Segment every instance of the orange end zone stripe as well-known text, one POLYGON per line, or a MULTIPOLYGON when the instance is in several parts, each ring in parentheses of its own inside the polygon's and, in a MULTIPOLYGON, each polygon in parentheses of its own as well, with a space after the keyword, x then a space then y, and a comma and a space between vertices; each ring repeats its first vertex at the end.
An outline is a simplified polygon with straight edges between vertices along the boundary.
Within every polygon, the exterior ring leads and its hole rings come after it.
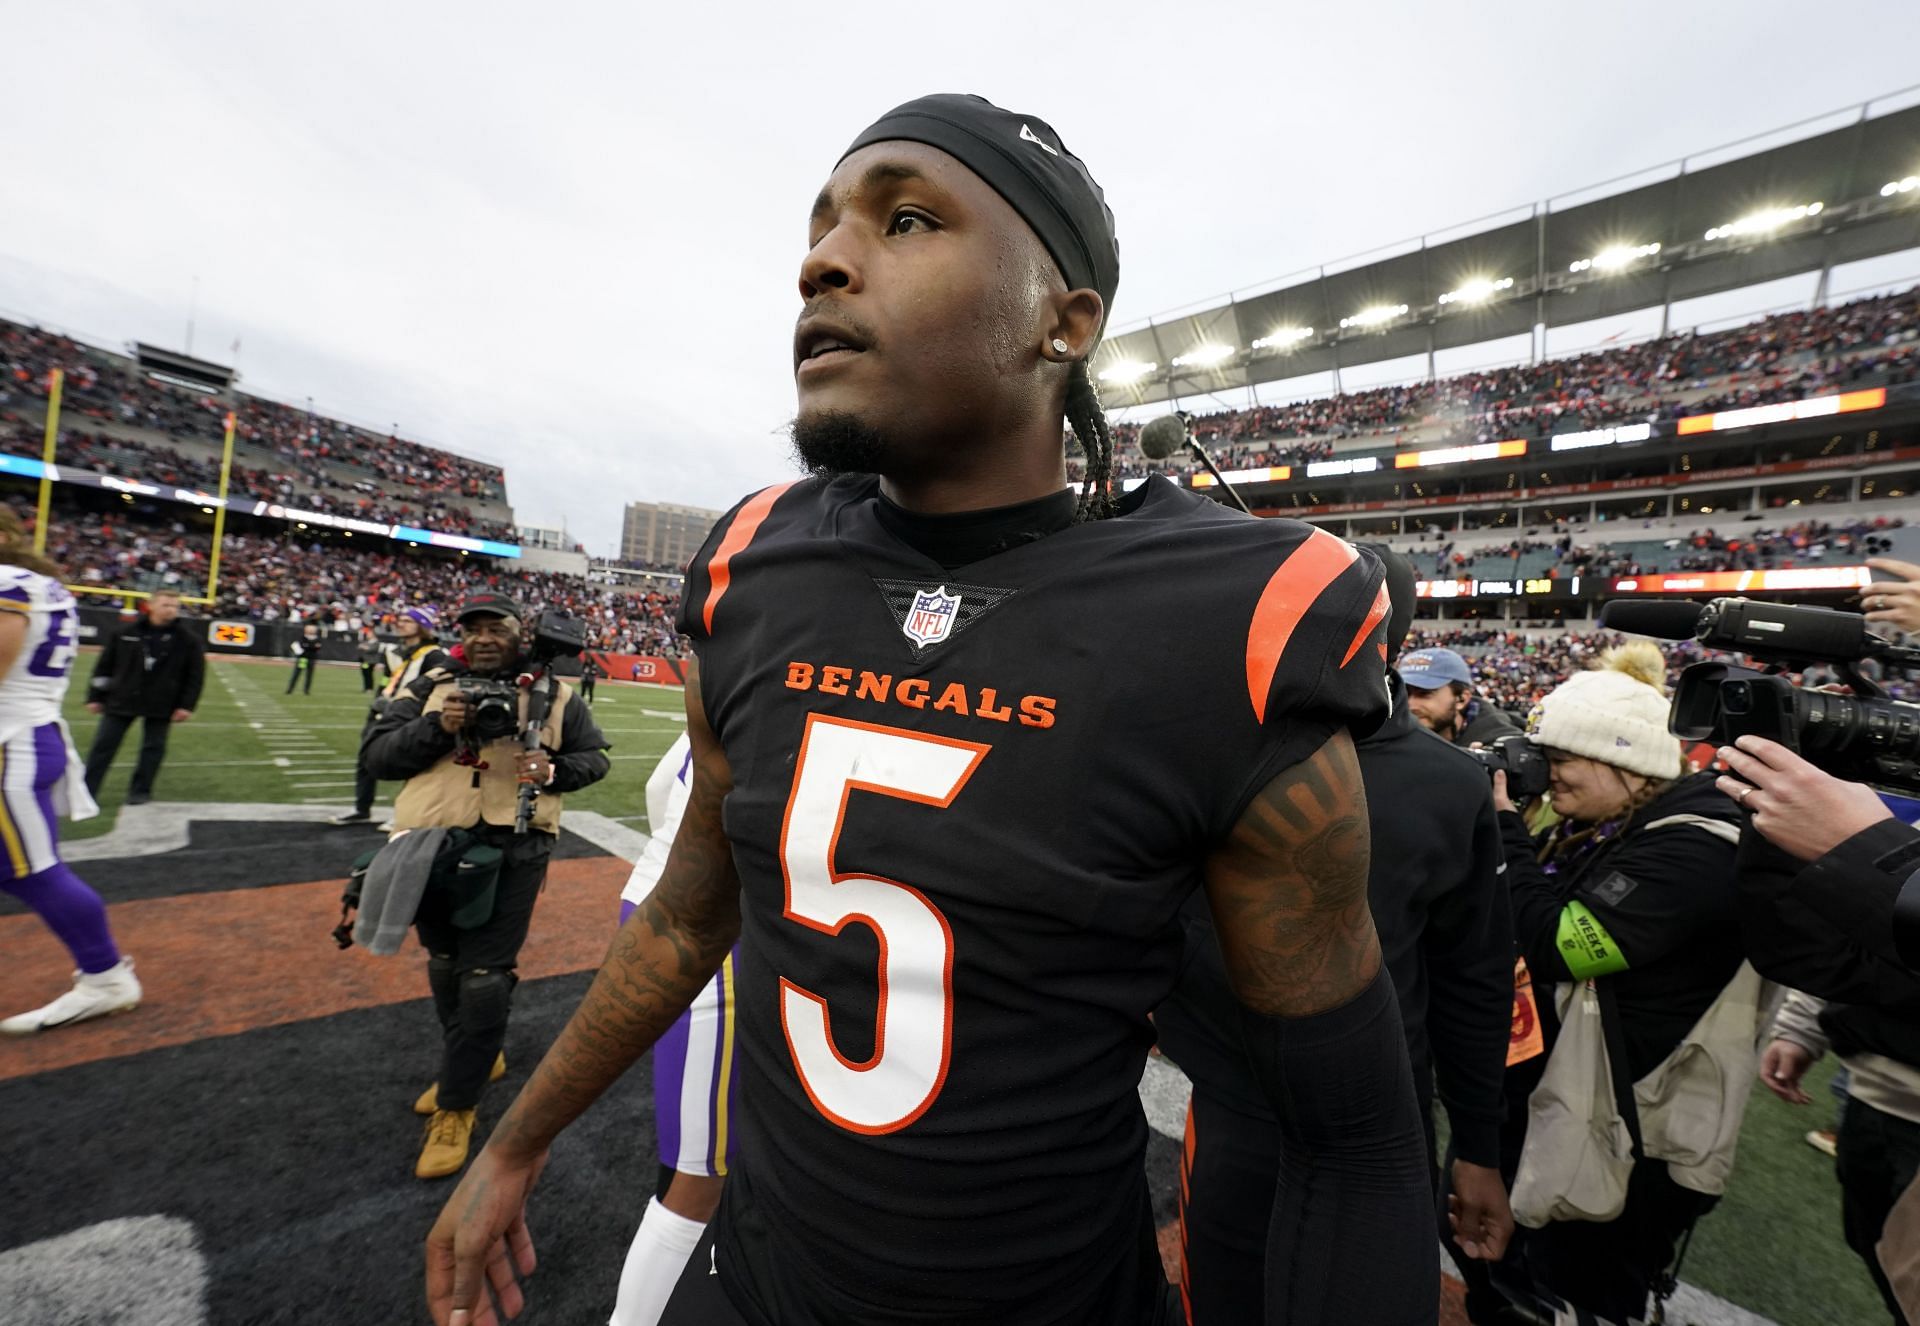
POLYGON ((749 545, 774 504, 797 480, 763 489, 743 505, 710 561, 708 569, 710 587, 703 611, 703 627, 711 633, 716 606, 726 592, 731 582, 730 560, 749 545))
POLYGON ((1265 722, 1265 701, 1288 641, 1312 604, 1358 557, 1357 551, 1345 542, 1316 528, 1307 540, 1296 548, 1273 574, 1262 593, 1249 626, 1246 659, 1249 696, 1257 721, 1265 722))

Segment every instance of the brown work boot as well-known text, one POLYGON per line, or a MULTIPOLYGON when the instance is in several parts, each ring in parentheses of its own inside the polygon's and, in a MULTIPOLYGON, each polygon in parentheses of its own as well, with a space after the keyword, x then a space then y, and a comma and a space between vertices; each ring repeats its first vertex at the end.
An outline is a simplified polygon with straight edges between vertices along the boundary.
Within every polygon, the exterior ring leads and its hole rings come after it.
POLYGON ((424 1143, 415 1171, 417 1177, 424 1179, 445 1177, 457 1173, 467 1161, 476 1113, 476 1109, 436 1111, 426 1126, 424 1143))
MULTIPOLYGON (((423 1117, 430 1116, 438 1111, 437 1081, 428 1087, 414 1103, 413 1112, 423 1117)), ((497 1055, 488 1077, 489 1082, 497 1081, 504 1076, 506 1069, 504 1051, 497 1055)))

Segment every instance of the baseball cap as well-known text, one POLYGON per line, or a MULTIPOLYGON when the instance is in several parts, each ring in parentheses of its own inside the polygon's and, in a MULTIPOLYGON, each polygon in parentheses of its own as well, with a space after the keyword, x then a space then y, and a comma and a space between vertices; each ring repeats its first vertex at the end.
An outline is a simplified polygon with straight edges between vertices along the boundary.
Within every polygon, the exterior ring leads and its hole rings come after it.
POLYGON ((512 599, 503 594, 490 591, 472 593, 462 601, 455 618, 456 622, 464 623, 470 616, 489 615, 522 619, 522 611, 512 599))
POLYGON ((1405 685, 1421 691, 1437 689, 1455 682, 1471 686, 1472 674, 1464 658, 1456 652, 1445 648, 1431 648, 1416 651, 1406 655, 1401 659, 1398 671, 1405 685))

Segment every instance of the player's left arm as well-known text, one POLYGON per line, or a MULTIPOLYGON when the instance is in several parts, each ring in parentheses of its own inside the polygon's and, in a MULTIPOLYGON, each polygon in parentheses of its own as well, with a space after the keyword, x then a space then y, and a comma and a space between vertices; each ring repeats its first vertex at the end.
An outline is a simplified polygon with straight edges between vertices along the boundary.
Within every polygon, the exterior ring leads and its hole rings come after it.
POLYGON ((1349 734, 1339 730, 1307 759, 1278 775, 1257 795, 1205 866, 1206 887, 1229 979, 1242 1005, 1242 1028, 1251 1064, 1281 1123, 1282 1164, 1268 1243, 1266 1317, 1269 1322, 1340 1322, 1348 1326, 1409 1326, 1438 1320, 1439 1277, 1428 1161, 1399 1012, 1368 907, 1369 821, 1359 766, 1349 734))

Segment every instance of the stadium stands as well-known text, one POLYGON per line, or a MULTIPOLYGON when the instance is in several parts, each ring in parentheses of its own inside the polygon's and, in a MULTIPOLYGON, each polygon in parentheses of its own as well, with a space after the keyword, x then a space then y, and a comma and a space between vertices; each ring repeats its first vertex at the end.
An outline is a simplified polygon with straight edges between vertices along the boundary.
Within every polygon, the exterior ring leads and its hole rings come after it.
MULTIPOLYGON (((1193 431, 1224 470, 1300 464, 1350 450, 1547 437, 1560 432, 1798 399, 1859 386, 1910 382, 1920 378, 1920 289, 1780 316, 1709 334, 1683 333, 1580 356, 1257 408, 1194 416, 1193 431)), ((1139 425, 1123 423, 1114 430, 1122 452, 1115 475, 1130 479, 1154 472, 1187 475, 1199 467, 1180 462, 1156 466, 1137 453, 1139 425)))
MULTIPOLYGON (((682 652, 672 624, 678 607, 677 576, 631 586, 602 585, 570 576, 522 571, 503 560, 464 558, 367 540, 358 545, 337 537, 287 530, 236 532, 230 527, 223 544, 220 584, 213 616, 260 621, 313 620, 339 632, 388 623, 405 606, 422 603, 444 609, 480 586, 504 591, 528 607, 562 607, 587 621, 590 648, 612 652, 677 656, 682 652)), ((53 509, 48 551, 74 585, 138 589, 173 588, 191 596, 205 592, 211 536, 159 507, 91 512, 61 500, 53 509)), ((33 513, 21 502, 21 515, 31 525, 33 513)))
POLYGON ((38 456, 51 369, 64 370, 60 462, 212 490, 217 484, 226 413, 236 414, 236 452, 232 492, 299 509, 511 542, 514 538, 502 471, 498 467, 237 392, 229 398, 160 384, 129 361, 52 333, 0 320, 0 453, 38 456))

